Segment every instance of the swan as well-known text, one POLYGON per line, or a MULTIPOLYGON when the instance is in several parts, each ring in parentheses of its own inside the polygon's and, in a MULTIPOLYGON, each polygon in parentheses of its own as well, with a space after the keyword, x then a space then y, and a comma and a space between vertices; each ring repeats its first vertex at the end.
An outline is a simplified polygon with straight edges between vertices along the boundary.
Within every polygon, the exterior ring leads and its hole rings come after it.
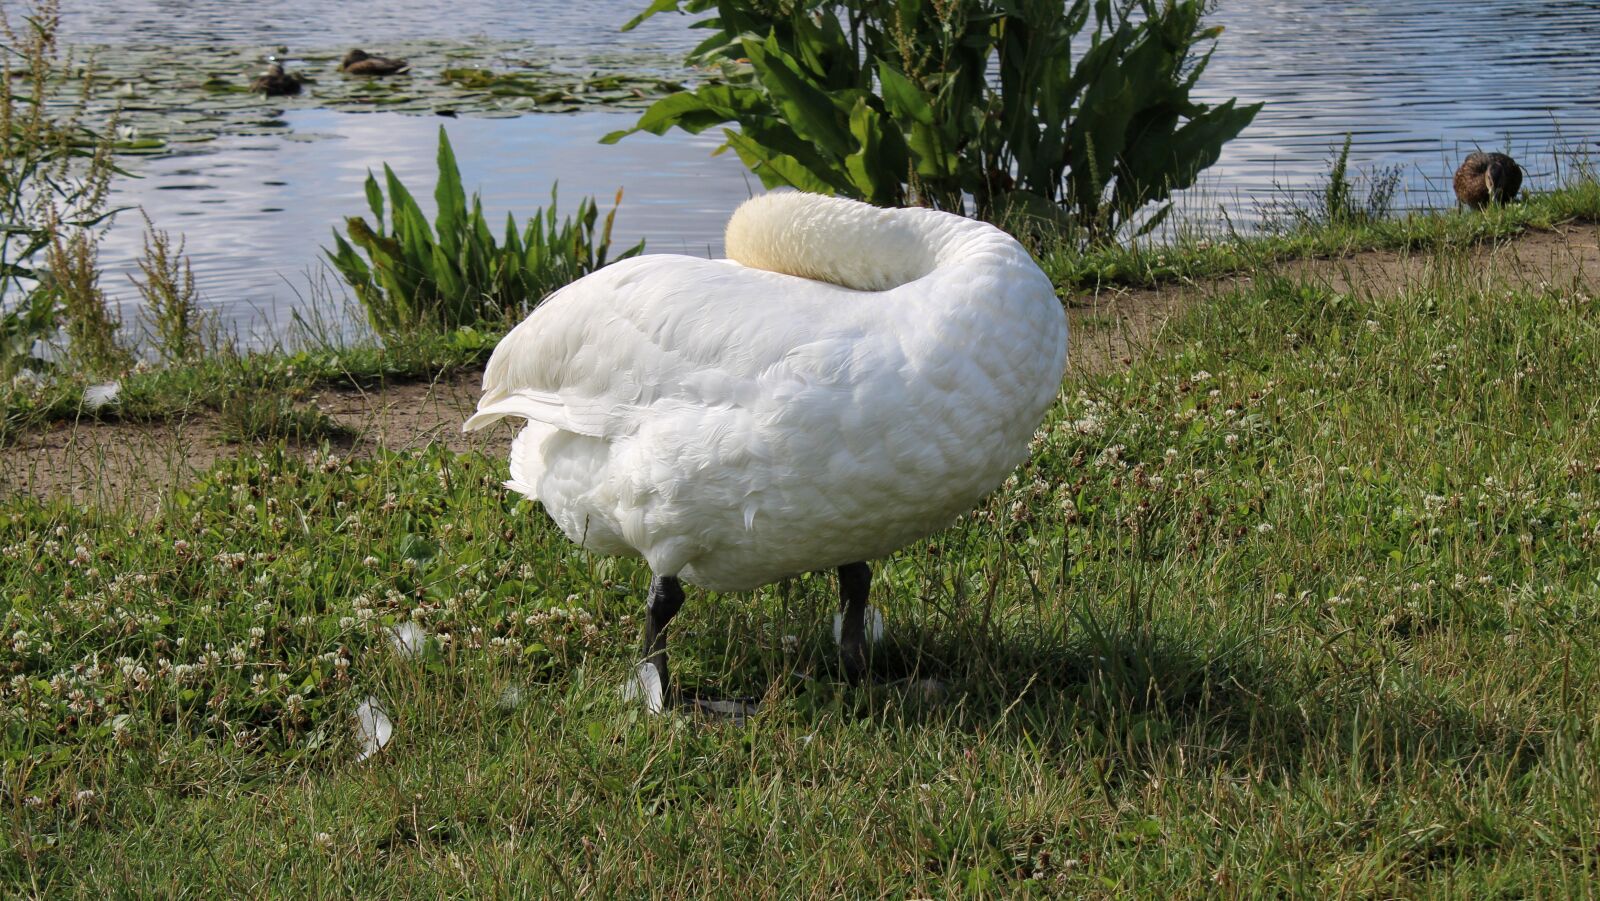
POLYGON ((1515 198, 1520 188, 1524 171, 1511 157, 1500 153, 1473 152, 1466 157, 1454 175, 1453 186, 1459 203, 1476 210, 1484 207, 1491 203, 1506 204, 1515 198))
POLYGON ((1060 390, 1067 354, 1067 321, 1052 284, 1017 240, 987 223, 927 209, 884 209, 840 198, 786 191, 750 198, 735 211, 726 228, 727 260, 651 254, 617 262, 557 290, 497 344, 485 371, 481 401, 463 429, 478 430, 506 416, 527 420, 511 444, 508 488, 539 501, 568 538, 594 553, 643 556, 652 573, 646 604, 643 655, 635 675, 654 711, 669 684, 665 629, 684 602, 683 581, 714 591, 744 591, 808 571, 837 569, 841 596, 840 652, 849 680, 859 681, 866 667, 870 562, 940 530, 971 509, 1027 457, 1031 437, 1060 390))

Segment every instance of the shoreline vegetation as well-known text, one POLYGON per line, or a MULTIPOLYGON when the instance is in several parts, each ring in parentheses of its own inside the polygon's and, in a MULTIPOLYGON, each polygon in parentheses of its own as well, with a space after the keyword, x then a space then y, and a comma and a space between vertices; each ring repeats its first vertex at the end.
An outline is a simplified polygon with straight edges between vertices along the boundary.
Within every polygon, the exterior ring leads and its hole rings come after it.
MULTIPOLYGON (((245 394, 270 405, 295 404, 308 392, 326 388, 370 389, 387 384, 433 380, 481 367, 503 333, 514 323, 477 322, 447 330, 394 330, 388 336, 306 349, 216 353, 157 366, 136 367, 118 375, 116 401, 97 405, 91 390, 112 380, 101 374, 61 377, 46 383, 22 377, 0 387, 0 446, 25 430, 89 421, 154 423, 206 414, 237 412, 245 394)), ((1548 192, 1530 194, 1524 201, 1480 213, 1417 211, 1360 222, 1302 222, 1275 233, 1245 236, 1185 227, 1171 243, 1143 241, 1128 245, 1077 247, 1036 244, 1034 253, 1069 307, 1101 292, 1185 285, 1253 273, 1296 259, 1336 260, 1365 252, 1388 251, 1414 254, 1459 251, 1528 233, 1600 221, 1600 181, 1582 170, 1569 184, 1548 192)), ((276 437, 272 428, 239 430, 245 439, 276 437)), ((303 430, 287 437, 316 438, 316 430, 303 430)))
MULTIPOLYGON (((837 586, 820 573, 739 595, 698 595, 673 624, 681 680, 763 703, 748 724, 649 715, 617 690, 634 670, 646 569, 637 560, 593 557, 571 545, 534 504, 503 490, 506 430, 490 435, 492 453, 439 438, 463 418, 446 409, 409 441, 364 443, 329 395, 409 406, 472 378, 527 298, 606 264, 611 221, 589 200, 563 221, 552 207, 493 231, 464 191, 442 132, 433 222, 387 171, 326 252, 359 292, 375 338, 247 353, 231 347, 198 306, 181 241, 151 225, 139 288, 150 310, 141 362, 96 282, 95 241, 114 164, 106 137, 46 111, 39 92, 57 54, 46 0, 40 18, 5 25, 33 75, 6 70, 3 287, 27 293, 0 324, 0 797, 0 895, 861 897, 1587 896, 1600 876, 1600 710, 1588 689, 1600 675, 1600 179, 1580 166, 1555 189, 1481 212, 1391 213, 1381 176, 1362 200, 1346 173, 1348 140, 1317 199, 1255 237, 1168 221, 1149 236, 1104 240, 1145 206, 1126 197, 1088 230, 1018 225, 1073 316, 1070 372, 1025 464, 954 526, 881 562, 872 588, 887 629, 871 660, 880 682, 849 688, 828 633, 837 586), (198 472, 169 478, 135 459, 123 499, 8 488, 20 451, 62 436, 36 466, 105 466, 93 435, 121 444, 142 427, 198 472)), ((843 73, 818 104, 807 67, 852 39, 800 16, 754 45, 712 41, 748 115, 778 142, 742 151, 792 176, 782 129, 825 132, 838 188, 961 204, 994 177, 983 161, 934 151, 969 109, 942 92, 938 53, 843 73), (902 182, 896 140, 929 178, 902 182)), ((1197 79, 1202 3, 1145 4, 1177 28, 1166 35, 1083 0, 1068 9, 1108 35, 1098 63, 1120 72, 1118 53, 1171 53, 1128 71, 1197 79)), ((953 54, 1004 36, 1021 55, 1030 32, 920 21, 901 35, 964 34, 953 54)), ((1065 187, 1048 202, 1094 208, 1101 183, 1065 187)), ((658 0, 651 12, 711 10, 710 0, 658 0)), ((1250 108, 1218 105, 1213 141, 1250 108)), ((1042 65, 1031 76, 1079 89, 1089 83, 1042 65)), ((723 113, 709 108, 676 123, 708 127, 723 113)), ((1152 109, 1179 95, 1139 84, 1152 109)), ((1034 184, 1062 176, 1048 156, 1034 184)), ((1127 123, 1089 123, 1114 138, 1127 123)))

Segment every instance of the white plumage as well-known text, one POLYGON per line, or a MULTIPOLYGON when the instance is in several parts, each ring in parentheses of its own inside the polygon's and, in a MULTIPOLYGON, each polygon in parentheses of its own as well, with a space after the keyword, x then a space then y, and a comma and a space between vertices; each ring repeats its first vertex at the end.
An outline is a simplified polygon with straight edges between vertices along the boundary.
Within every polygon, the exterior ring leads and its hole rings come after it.
POLYGON ((726 261, 653 254, 616 263, 554 293, 498 345, 485 372, 483 397, 468 430, 511 415, 529 420, 512 445, 509 487, 540 501, 569 538, 596 552, 643 555, 654 572, 717 590, 745 590, 799 573, 880 557, 946 526, 996 486, 1026 456, 1031 435, 1058 391, 1066 355, 1066 319, 1051 284, 1020 245, 992 225, 922 209, 886 210, 851 201, 793 192, 757 197, 738 208, 728 224, 726 261))
POLYGON ((852 679, 865 667, 869 562, 941 529, 975 504, 1025 458, 1033 431, 1056 396, 1066 360, 1067 322, 1051 283, 1017 242, 990 224, 921 209, 885 210, 852 201, 795 192, 756 197, 736 210, 727 227, 728 260, 655 254, 621 261, 558 290, 500 342, 489 362, 478 412, 464 426, 470 431, 511 415, 528 421, 512 444, 508 487, 539 500, 568 537, 596 553, 643 555, 654 573, 644 651, 662 687, 667 684, 664 629, 683 600, 678 578, 715 590, 746 590, 806 571, 839 567, 845 607, 842 644, 852 679))

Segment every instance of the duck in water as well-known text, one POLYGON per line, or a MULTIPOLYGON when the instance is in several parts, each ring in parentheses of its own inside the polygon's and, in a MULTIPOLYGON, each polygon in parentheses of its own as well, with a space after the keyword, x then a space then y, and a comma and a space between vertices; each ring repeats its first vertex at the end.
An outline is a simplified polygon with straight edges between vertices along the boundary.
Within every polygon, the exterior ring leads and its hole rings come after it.
POLYGON ((281 64, 273 63, 265 74, 258 77, 253 81, 250 90, 268 96, 280 96, 297 95, 302 91, 302 85, 299 76, 287 73, 281 64))
POLYGON ((340 65, 340 70, 348 74, 378 76, 383 76, 401 73, 409 69, 409 61, 372 55, 358 48, 350 50, 343 58, 340 65))

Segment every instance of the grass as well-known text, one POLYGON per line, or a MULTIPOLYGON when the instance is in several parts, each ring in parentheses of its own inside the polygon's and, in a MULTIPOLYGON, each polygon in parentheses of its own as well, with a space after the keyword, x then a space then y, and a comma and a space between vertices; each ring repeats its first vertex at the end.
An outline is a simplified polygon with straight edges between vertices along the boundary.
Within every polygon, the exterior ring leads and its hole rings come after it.
POLYGON ((1529 230, 1549 230, 1569 223, 1600 221, 1600 178, 1585 170, 1555 191, 1525 195, 1525 201, 1474 213, 1414 211, 1395 217, 1342 216, 1324 222, 1292 217, 1288 227, 1264 234, 1219 236, 1213 229, 1180 229, 1175 240, 1162 243, 1137 243, 1088 249, 1044 246, 1036 251, 1044 268, 1065 292, 1112 286, 1148 287, 1166 283, 1201 280, 1261 269, 1283 260, 1342 257, 1369 250, 1424 252, 1464 248, 1480 243, 1508 238, 1529 230))
MULTIPOLYGON (((137 368, 121 375, 120 403, 93 409, 84 405, 83 390, 106 380, 101 373, 63 374, 45 386, 23 381, 0 384, 0 445, 19 432, 60 421, 101 420, 165 421, 217 410, 239 390, 297 392, 322 387, 370 387, 389 381, 422 380, 481 366, 511 323, 490 322, 444 332, 421 330, 391 334, 381 344, 360 341, 292 352, 277 349, 253 354, 218 353, 157 368, 137 368)), ((1339 224, 1307 222, 1281 233, 1221 240, 1184 230, 1173 244, 1154 246, 1140 244, 1084 250, 1044 246, 1036 254, 1065 297, 1107 286, 1145 286, 1192 281, 1266 269, 1279 261, 1311 257, 1343 257, 1365 250, 1444 251, 1507 238, 1531 229, 1549 229, 1572 223, 1600 221, 1600 180, 1584 175, 1549 193, 1532 195, 1524 202, 1475 214, 1412 213, 1400 218, 1339 224)))
POLYGON ((302 351, 241 354, 222 353, 175 365, 130 370, 121 377, 118 403, 95 408, 84 403, 84 392, 102 380, 91 375, 68 376, 41 384, 20 381, 0 386, 0 446, 11 435, 52 422, 89 419, 151 422, 182 418, 206 411, 220 412, 244 392, 263 400, 269 394, 288 399, 318 387, 373 387, 387 383, 426 380, 483 365, 503 332, 466 327, 445 333, 419 333, 395 338, 383 344, 332 345, 302 351))
POLYGON ((1597 286, 1503 287, 1445 243, 1420 280, 1384 294, 1342 293, 1261 273, 1248 288, 1190 310, 1125 371, 1072 377, 1025 467, 963 522, 878 566, 874 592, 890 628, 874 662, 883 673, 939 680, 856 690, 843 686, 828 634, 834 585, 821 575, 735 597, 694 592, 674 628, 675 677, 685 684, 767 697, 748 727, 645 715, 615 692, 635 658, 645 570, 576 551, 535 507, 500 490, 504 461, 434 450, 355 461, 269 448, 227 463, 153 514, 16 499, 0 509, 0 585, 9 655, 0 659, 0 793, 6 812, 0 882, 17 894, 474 895, 1184 897, 1220 895, 1519 897, 1584 896, 1600 873, 1600 714, 1589 691, 1599 671, 1600 347, 1597 286), (394 721, 394 742, 360 764, 350 714, 370 694, 394 721), (409 620, 431 636, 421 654, 398 653, 391 629, 409 620))

